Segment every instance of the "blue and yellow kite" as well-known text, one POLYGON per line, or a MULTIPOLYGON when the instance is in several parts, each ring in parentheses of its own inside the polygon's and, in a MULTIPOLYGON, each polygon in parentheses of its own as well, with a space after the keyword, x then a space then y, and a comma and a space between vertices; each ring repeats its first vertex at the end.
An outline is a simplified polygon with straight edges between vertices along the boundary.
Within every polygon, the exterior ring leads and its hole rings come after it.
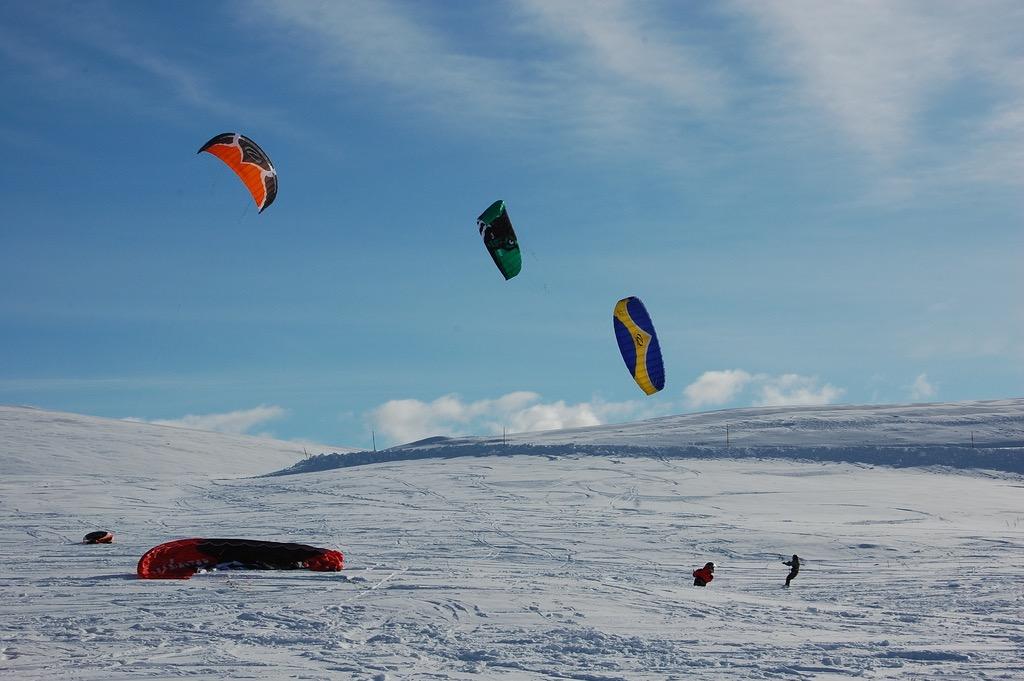
POLYGON ((639 298, 630 296, 619 301, 614 308, 613 323, 617 342, 625 364, 639 386, 646 394, 651 395, 663 389, 665 380, 664 369, 660 347, 654 327, 645 307, 639 298))

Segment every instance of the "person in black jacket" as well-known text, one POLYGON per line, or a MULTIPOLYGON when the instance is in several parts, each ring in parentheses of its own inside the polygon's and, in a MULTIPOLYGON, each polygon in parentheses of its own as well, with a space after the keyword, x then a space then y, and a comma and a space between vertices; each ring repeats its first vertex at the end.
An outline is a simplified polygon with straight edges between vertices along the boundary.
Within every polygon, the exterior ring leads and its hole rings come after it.
POLYGON ((800 566, 800 558, 794 553, 790 561, 783 561, 783 564, 792 567, 785 581, 784 587, 789 587, 792 580, 798 575, 800 566))

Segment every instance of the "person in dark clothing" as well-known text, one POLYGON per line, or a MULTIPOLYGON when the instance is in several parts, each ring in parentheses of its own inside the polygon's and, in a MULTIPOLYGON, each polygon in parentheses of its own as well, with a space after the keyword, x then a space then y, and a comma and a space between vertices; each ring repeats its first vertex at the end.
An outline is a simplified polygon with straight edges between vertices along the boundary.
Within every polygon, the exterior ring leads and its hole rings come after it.
POLYGON ((790 573, 788 575, 785 582, 784 587, 789 587, 792 580, 798 575, 800 566, 800 558, 794 553, 790 561, 783 561, 783 564, 791 567, 790 573))
POLYGON ((694 582, 694 586, 699 586, 704 587, 713 580, 713 573, 715 569, 715 564, 712 562, 707 562, 704 567, 693 571, 694 582))

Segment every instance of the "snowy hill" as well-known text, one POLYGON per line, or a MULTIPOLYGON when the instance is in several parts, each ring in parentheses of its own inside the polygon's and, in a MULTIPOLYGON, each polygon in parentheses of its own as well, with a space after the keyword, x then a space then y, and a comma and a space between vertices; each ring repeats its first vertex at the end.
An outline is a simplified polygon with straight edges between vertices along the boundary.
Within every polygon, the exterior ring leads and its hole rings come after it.
MULTIPOLYGON (((137 422, 46 411, 27 407, 0 406, 0 469, 6 475, 59 474, 72 475, 141 475, 195 473, 232 476, 260 474, 293 464, 304 457, 303 444, 239 435, 225 434, 137 422)), ((324 447, 319 445, 305 445, 315 451, 322 451, 324 447)))
POLYGON ((633 423, 510 435, 505 438, 483 437, 449 438, 437 437, 376 452, 341 453, 312 457, 283 472, 304 472, 371 463, 441 457, 530 454, 552 456, 585 454, 685 458, 722 458, 769 457, 821 461, 839 461, 899 466, 944 466, 1024 473, 1024 399, 937 404, 758 408, 727 410, 667 417, 633 423))
MULTIPOLYGON (((293 460, 298 445, 24 409, 0 409, 4 475, 0 477, 0 677, 31 681, 60 678, 88 681, 195 678, 408 680, 611 681, 826 679, 1019 679, 1024 630, 1024 476, 1006 473, 806 461, 802 452, 831 448, 846 456, 873 448, 908 455, 947 450, 966 464, 980 451, 1019 453, 1021 400, 953 405, 744 410, 676 417, 620 426, 515 436, 510 447, 490 438, 436 439, 377 453, 397 460, 294 475, 237 477, 293 460), (341 573, 212 570, 185 581, 137 580, 136 563, 149 547, 195 535, 293 541, 341 550, 347 564, 341 573), (692 587, 691 571, 708 561, 717 563, 714 581, 706 588, 692 587), (781 561, 796 552, 804 563, 790 589, 780 588, 788 570, 781 561), (115 533, 113 545, 83 545, 83 534, 100 528, 115 533), (741 445, 714 444, 728 422, 741 445), (161 463, 170 451, 179 453, 174 476, 161 463), (956 444, 973 430, 981 450, 956 444)), ((335 456, 365 462, 366 452, 335 456)))

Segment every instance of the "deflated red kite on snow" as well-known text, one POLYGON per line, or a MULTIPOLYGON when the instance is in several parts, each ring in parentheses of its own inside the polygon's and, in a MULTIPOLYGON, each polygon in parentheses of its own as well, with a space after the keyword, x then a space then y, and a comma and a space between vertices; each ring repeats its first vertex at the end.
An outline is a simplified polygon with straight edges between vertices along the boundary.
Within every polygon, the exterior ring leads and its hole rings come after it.
POLYGON ((191 538, 164 543, 151 549, 143 555, 138 564, 137 573, 140 579, 188 579, 200 570, 217 569, 260 569, 283 570, 306 569, 317 571, 339 571, 343 569, 343 557, 342 552, 299 544, 256 540, 212 538, 191 538))

